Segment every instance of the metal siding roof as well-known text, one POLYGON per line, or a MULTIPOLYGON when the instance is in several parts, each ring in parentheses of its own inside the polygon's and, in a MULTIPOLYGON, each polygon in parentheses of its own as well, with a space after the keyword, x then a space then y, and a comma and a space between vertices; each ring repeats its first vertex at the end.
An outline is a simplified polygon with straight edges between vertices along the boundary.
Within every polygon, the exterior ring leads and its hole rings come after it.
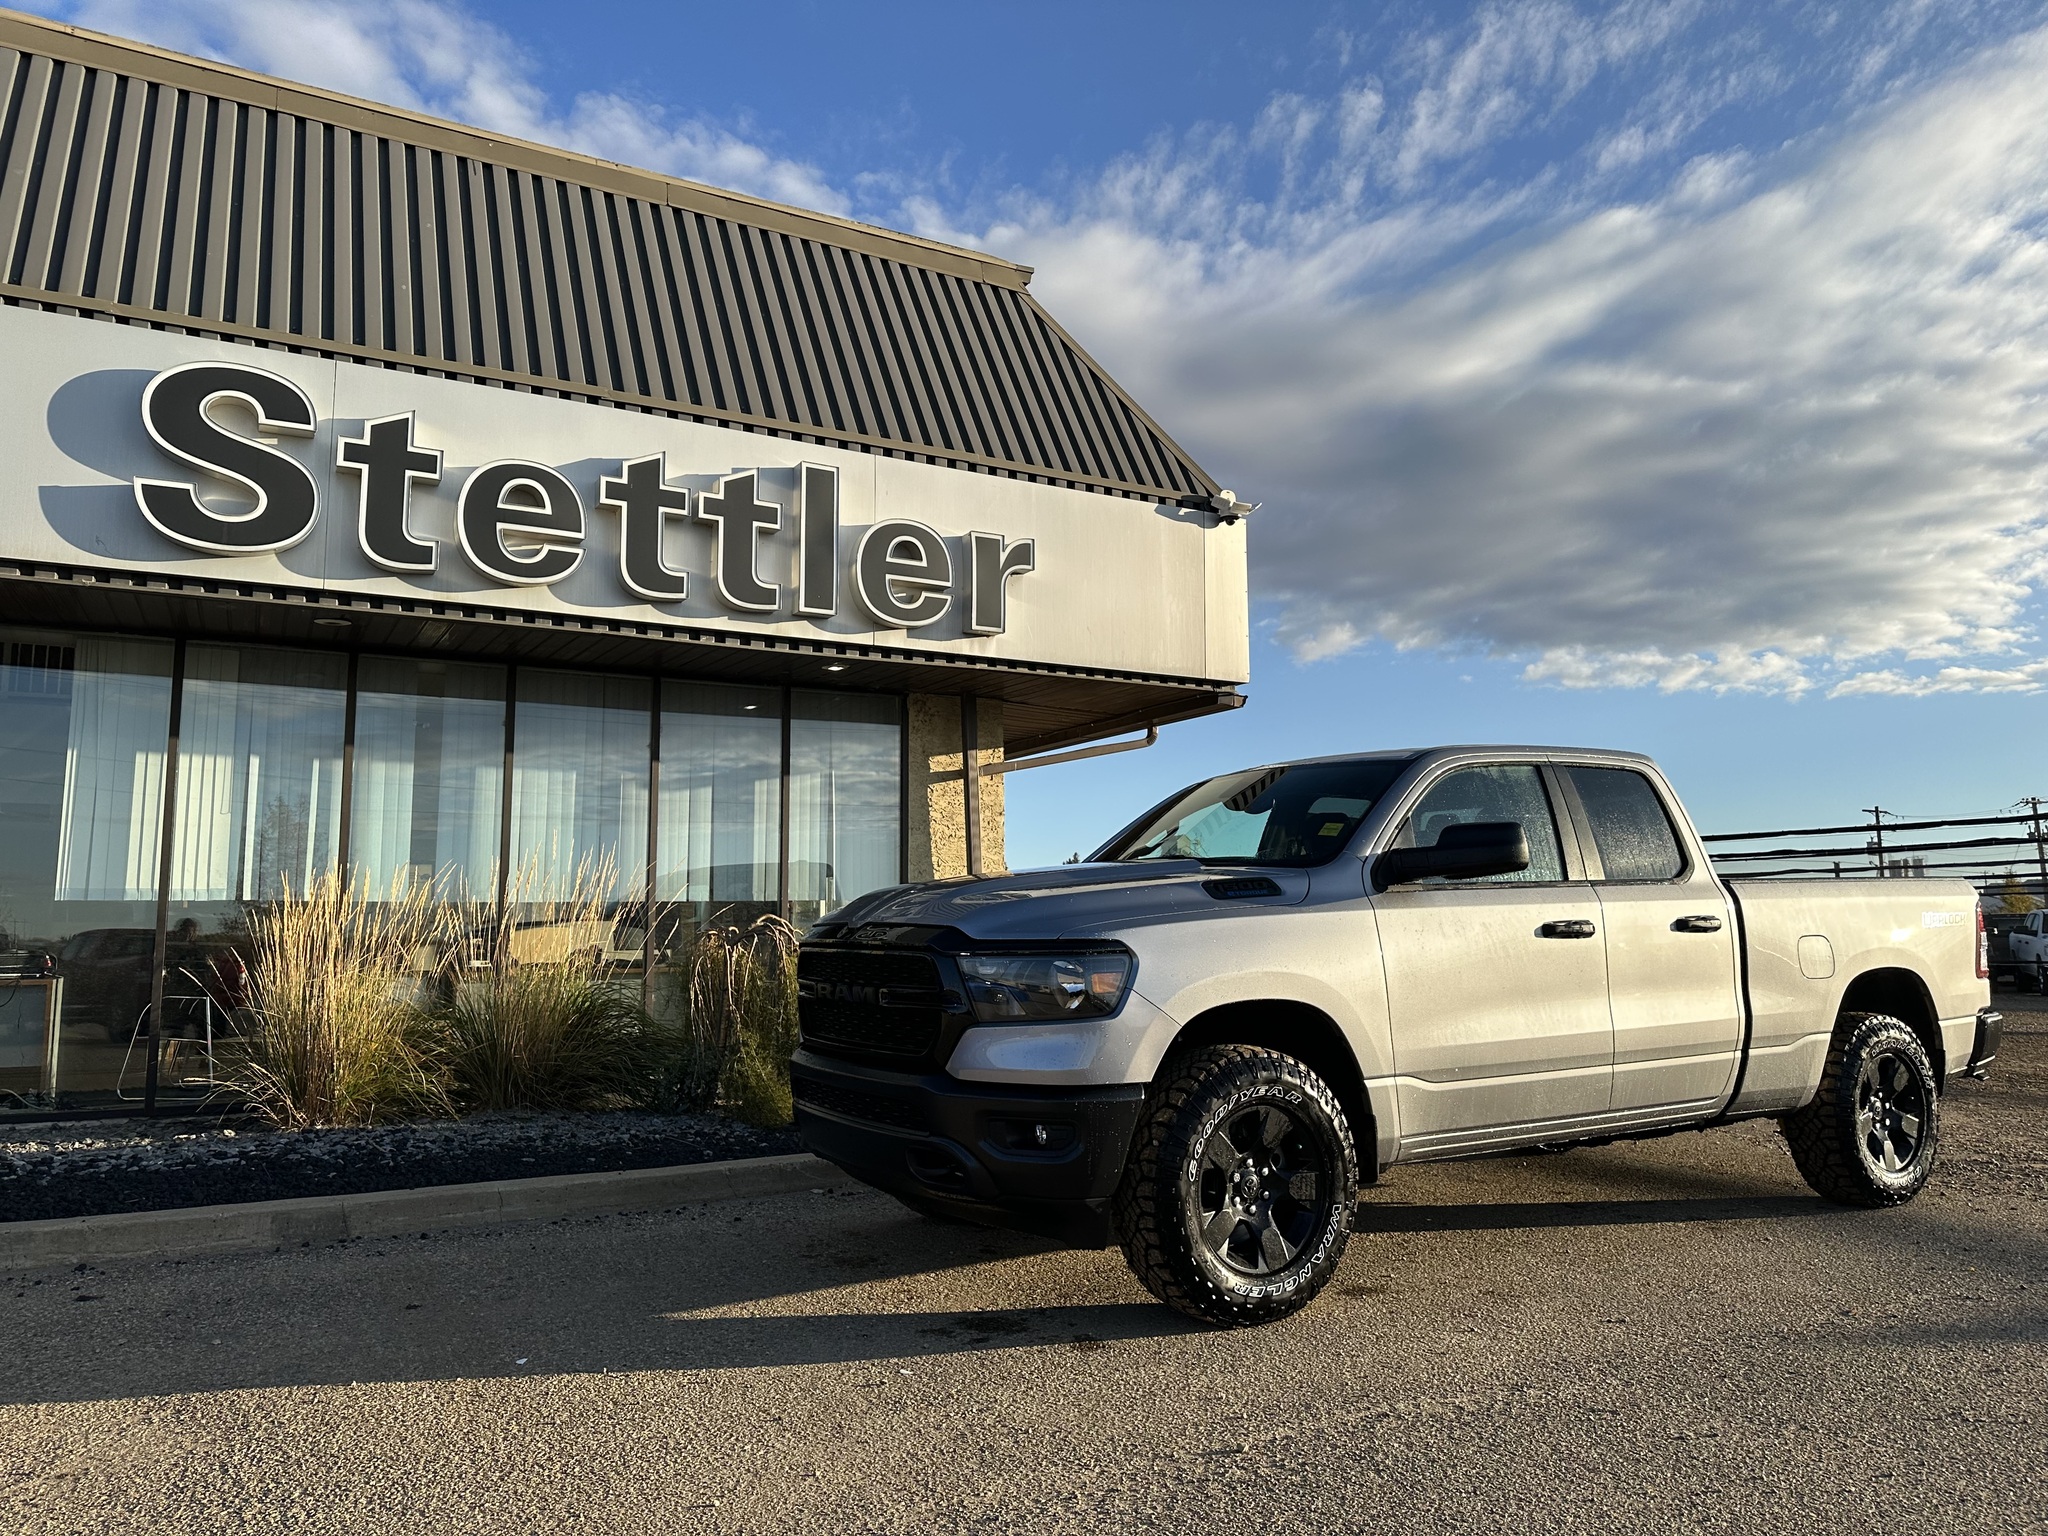
POLYGON ((1021 269, 946 248, 560 154, 562 176, 546 173, 544 152, 274 82, 276 107, 249 100, 260 78, 6 14, 0 37, 49 47, 0 47, 0 297, 324 351, 1126 494, 1172 498, 1214 490, 1213 482, 1061 330, 1023 289, 1021 269), (470 139, 503 152, 493 157, 459 152, 470 139), (218 75, 223 93, 193 88, 218 75))

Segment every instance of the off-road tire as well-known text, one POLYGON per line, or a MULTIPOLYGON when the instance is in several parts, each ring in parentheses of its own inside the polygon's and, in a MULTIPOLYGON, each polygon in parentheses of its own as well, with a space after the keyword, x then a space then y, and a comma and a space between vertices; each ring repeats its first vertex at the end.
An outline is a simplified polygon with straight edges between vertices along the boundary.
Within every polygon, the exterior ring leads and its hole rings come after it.
POLYGON ((1880 1208, 1902 1204, 1918 1193, 1930 1176, 1937 1151, 1940 1097, 1934 1069, 1920 1038, 1901 1020, 1881 1014, 1846 1013, 1839 1018, 1817 1094, 1807 1106, 1781 1117, 1782 1132, 1805 1182, 1825 1199, 1849 1206, 1880 1208), (1907 1135, 1912 1141, 1910 1158, 1898 1155, 1907 1135), (1873 1100, 1871 1084, 1883 1079, 1873 1100))
POLYGON ((1357 1159, 1347 1117, 1332 1090, 1303 1063, 1270 1049, 1232 1045, 1198 1049, 1167 1063, 1137 1129, 1112 1211, 1117 1238, 1132 1272, 1160 1301, 1194 1319, 1219 1327, 1253 1326, 1286 1317, 1310 1303, 1332 1276, 1348 1240, 1358 1187, 1357 1159), (1221 1208, 1204 1220, 1203 1200, 1219 1198, 1252 1213, 1220 1239, 1204 1239, 1229 1219, 1221 1208), (1233 1173, 1217 1159, 1218 1138, 1253 1143, 1233 1173), (1232 1261, 1231 1252, 1248 1253, 1260 1272, 1232 1261), (1274 1125, 1285 1125, 1274 1150, 1263 1139, 1274 1125), (1252 1192, 1249 1207, 1237 1203, 1242 1192, 1252 1192), (1280 1234, 1268 1250, 1266 1231, 1280 1234))

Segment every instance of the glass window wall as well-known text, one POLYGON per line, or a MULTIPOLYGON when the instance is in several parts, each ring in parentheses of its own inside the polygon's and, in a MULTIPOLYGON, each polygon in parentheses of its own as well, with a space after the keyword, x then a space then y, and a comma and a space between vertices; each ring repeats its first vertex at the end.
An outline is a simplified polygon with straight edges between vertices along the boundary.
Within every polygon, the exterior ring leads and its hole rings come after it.
POLYGON ((796 691, 792 694, 789 784, 790 806, 790 905, 792 918, 800 927, 864 893, 901 880, 902 702, 893 696, 796 691))
POLYGON ((252 913, 265 903, 306 890, 339 867, 342 759, 347 703, 347 661, 337 654, 276 648, 193 644, 186 649, 175 798, 159 1092, 201 1094, 211 1092, 247 1005, 252 913))
POLYGON ((0 940, 0 1109, 47 1109, 57 1093, 113 1096, 131 1037, 148 1004, 155 940, 163 787, 174 649, 166 642, 0 628, 0 940))
POLYGON ((500 944, 516 964, 595 953, 629 976, 653 953, 652 1000, 672 1003, 688 943, 707 923, 744 923, 780 910, 800 925, 863 892, 901 879, 901 702, 899 698, 663 680, 517 668, 438 660, 357 657, 353 698, 344 654, 190 642, 179 681, 172 641, 0 628, 0 979, 0 1114, 140 1100, 145 1089, 159 894, 166 906, 164 1010, 158 1020, 159 1097, 206 1093, 229 1066, 248 1009, 251 918, 346 861, 356 888, 371 898, 424 885, 475 913, 478 964, 500 944), (173 713, 178 723, 169 861, 161 850, 173 713), (659 732, 659 795, 649 751, 659 732))
POLYGON ((670 681, 663 683, 657 823, 655 965, 649 999, 663 1017, 680 1017, 691 943, 707 925, 748 925, 780 907, 783 721, 782 690, 670 681))
POLYGON ((500 847, 506 714, 505 675, 502 667, 365 656, 359 666, 353 761, 349 856, 355 880, 371 900, 427 884, 445 901, 494 904, 500 847))
POLYGON ((506 894, 511 924, 508 942, 511 958, 524 964, 597 949, 613 968, 635 971, 644 960, 652 699, 647 679, 520 669, 517 680, 511 807, 511 857, 506 894))

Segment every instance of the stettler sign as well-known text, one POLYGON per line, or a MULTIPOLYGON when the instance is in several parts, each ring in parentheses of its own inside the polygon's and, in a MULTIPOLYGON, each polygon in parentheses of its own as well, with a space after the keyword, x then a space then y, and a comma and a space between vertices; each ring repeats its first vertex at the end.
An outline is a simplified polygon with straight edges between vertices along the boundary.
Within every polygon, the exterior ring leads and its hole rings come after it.
POLYGON ((0 309, 0 560, 106 570, 190 573, 271 587, 445 598, 525 612, 590 614, 1227 682, 1246 677, 1244 532, 1198 512, 366 365, 7 308, 0 309))

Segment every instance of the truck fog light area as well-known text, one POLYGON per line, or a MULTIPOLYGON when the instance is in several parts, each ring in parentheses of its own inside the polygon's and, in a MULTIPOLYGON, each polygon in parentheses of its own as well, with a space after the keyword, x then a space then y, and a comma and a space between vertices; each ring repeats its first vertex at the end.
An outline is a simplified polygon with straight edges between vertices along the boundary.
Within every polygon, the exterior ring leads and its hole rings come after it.
POLYGON ((1005 1152, 1059 1154, 1073 1147, 1078 1136, 1075 1126, 1067 1122, 1001 1119, 987 1122, 987 1136, 989 1143, 1005 1152))
POLYGON ((1125 951, 1070 955, 1034 953, 959 956, 958 962, 972 1008, 977 1018, 988 1023, 1103 1017, 1118 1011, 1128 990, 1132 972, 1131 956, 1125 951))

